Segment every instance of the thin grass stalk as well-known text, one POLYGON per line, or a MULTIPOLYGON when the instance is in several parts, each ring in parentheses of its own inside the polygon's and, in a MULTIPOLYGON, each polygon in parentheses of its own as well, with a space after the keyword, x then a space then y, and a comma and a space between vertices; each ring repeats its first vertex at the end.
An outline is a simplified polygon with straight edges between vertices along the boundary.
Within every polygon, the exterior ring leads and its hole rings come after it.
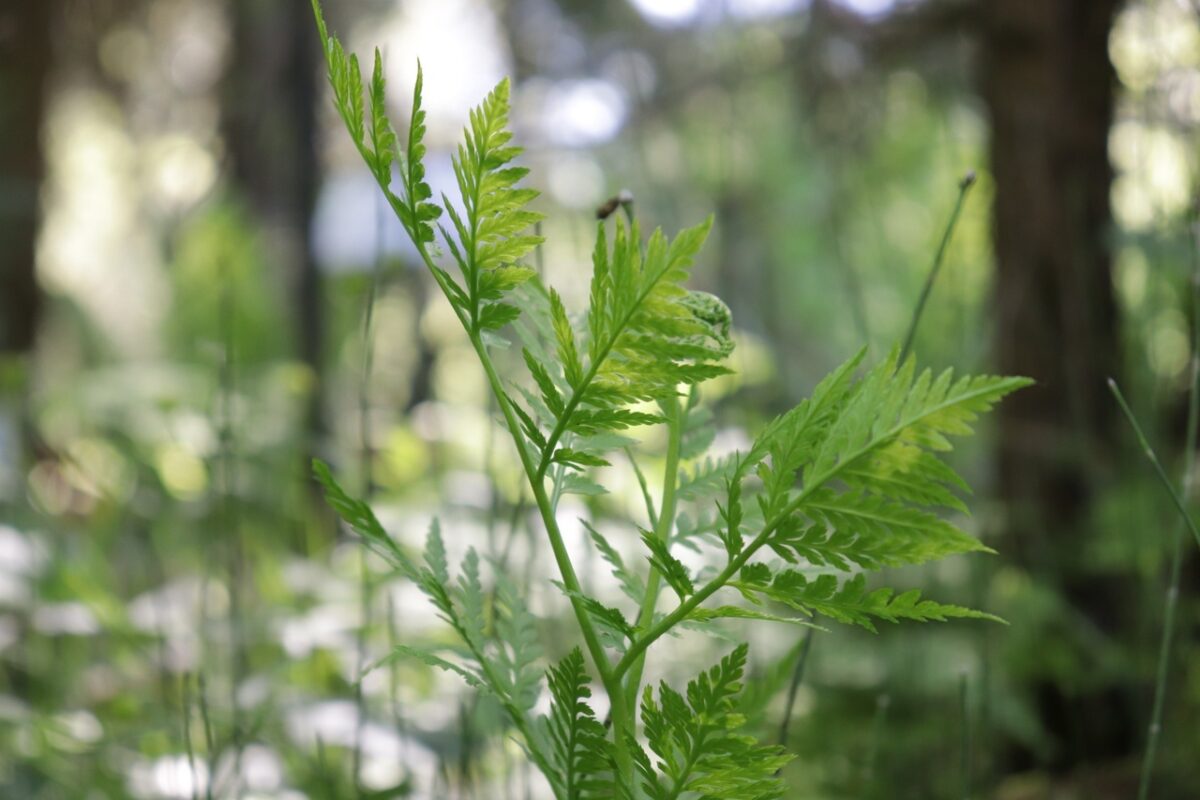
POLYGON ((864 786, 870 797, 874 797, 879 795, 876 789, 878 766, 878 760, 888 708, 890 707, 890 696, 886 693, 881 693, 876 700, 876 710, 873 721, 871 737, 864 777, 864 786))
POLYGON ((190 793, 192 800, 199 800, 199 792, 197 776, 197 762, 191 732, 191 698, 190 685, 191 677, 189 673, 185 673, 182 678, 181 694, 183 725, 182 733, 188 764, 188 770, 190 777, 191 789, 190 793))
MULTIPOLYGON (((227 621, 230 632, 230 703, 231 737, 234 759, 232 773, 234 783, 233 796, 240 797, 239 775, 243 749, 241 713, 237 695, 238 689, 247 670, 243 624, 242 589, 245 567, 240 537, 241 530, 239 508, 233 497, 235 486, 235 436, 234 405, 236 390, 236 347, 234 325, 236 299, 233 292, 234 282, 229 272, 229 259, 223 258, 220 263, 221 290, 219 296, 218 321, 222 352, 222 360, 219 372, 219 390, 221 410, 218 433, 219 499, 219 512, 225 545, 229 586, 229 610, 227 621)), ((209 786, 216 776, 210 769, 209 786)))
POLYGON ((1160 482, 1167 491, 1175 507, 1200 547, 1200 531, 1187 511, 1182 499, 1167 475, 1160 462, 1156 453, 1147 440, 1142 429, 1115 380, 1109 377, 1108 385, 1134 432, 1136 437, 1146 456, 1151 463, 1160 482))
POLYGON ((214 800, 213 785, 216 772, 216 757, 217 751, 211 718, 208 707, 206 681, 202 672, 197 677, 197 685, 199 704, 199 709, 204 729, 206 750, 206 765, 207 773, 205 783, 205 794, 206 800, 214 800))
MULTIPOLYGON (((384 259, 384 215, 382 202, 377 199, 375 205, 375 252, 365 300, 361 336, 363 350, 358 392, 360 452, 363 498, 369 502, 375 490, 373 463, 374 458, 370 420, 371 411, 370 392, 374 350, 373 323, 384 259)), ((367 634, 370 628, 373 591, 370 580, 367 548, 359 548, 360 604, 360 624, 356 638, 356 680, 354 686, 356 721, 351 762, 352 785, 359 799, 365 796, 360 777, 362 758, 362 741, 366 712, 361 677, 367 663, 367 634)))
MULTIPOLYGON (((1151 719, 1148 725, 1139 781, 1138 800, 1149 800, 1154 768, 1157 756, 1167 689, 1169 668, 1175 633, 1175 618, 1181 583, 1184 539, 1183 534, 1184 524, 1182 520, 1173 528, 1169 583, 1165 596, 1163 625, 1160 641, 1151 719)), ((1197 436, 1200 418, 1200 318, 1200 220, 1193 223, 1194 246, 1192 252, 1191 294, 1192 304, 1192 352, 1188 398, 1188 411, 1185 438, 1185 464, 1182 477, 1182 495, 1185 502, 1190 498, 1194 475, 1197 436)))
POLYGON ((793 715, 795 703, 806 669, 806 665, 812 645, 815 628, 810 628, 805 631, 800 652, 790 682, 783 716, 781 721, 778 739, 780 746, 786 746, 790 731, 790 723, 793 715))
POLYGON ((967 194, 976 181, 976 175, 973 170, 967 172, 959 182, 959 192, 953 209, 944 231, 917 303, 900 352, 900 363, 906 358, 911 351, 917 329, 925 307, 941 269, 948 246, 958 222, 967 194))
POLYGON ((959 688, 960 737, 960 760, 961 794, 962 800, 970 800, 972 783, 971 774, 971 739, 969 705, 969 677, 965 671, 960 675, 959 688))

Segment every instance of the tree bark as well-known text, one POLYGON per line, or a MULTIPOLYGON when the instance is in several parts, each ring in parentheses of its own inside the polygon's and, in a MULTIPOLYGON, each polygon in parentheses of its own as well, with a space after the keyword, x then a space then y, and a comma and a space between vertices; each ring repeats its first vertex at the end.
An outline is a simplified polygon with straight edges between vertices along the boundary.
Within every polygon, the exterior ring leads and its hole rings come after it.
MULTIPOLYGON (((1081 574, 1079 554, 1088 548, 1088 514, 1115 443, 1115 410, 1104 381, 1119 372, 1117 314, 1111 275, 1110 167, 1107 151, 1117 77, 1108 55, 1108 37, 1121 0, 995 0, 978 5, 984 17, 982 44, 982 92, 991 115, 991 164, 996 183, 994 209, 996 280, 994 299, 998 369, 1001 373, 1031 376, 1038 384, 1006 400, 999 409, 998 479, 1001 498, 1008 509, 1006 548, 1039 579, 1059 585, 1066 601, 1101 630, 1112 631, 1120 625, 1121 598, 1097 576, 1081 574)), ((1132 745, 1128 698, 1048 684, 1037 688, 1042 722, 1061 745, 1055 760, 1062 766, 1128 753, 1132 745)))
POLYGON ((41 140, 46 84, 51 65, 51 13, 55 4, 47 0, 17 0, 0 7, 0 129, 5 146, 0 148, 0 356, 28 353, 33 348, 41 304, 35 269, 35 248, 39 222, 39 190, 44 174, 44 159, 41 140))
POLYGON ((308 413, 308 430, 315 435, 324 430, 321 386, 324 320, 320 275, 310 247, 311 224, 318 185, 318 157, 316 143, 317 45, 309 0, 235 0, 229 4, 233 45, 223 101, 223 127, 235 182, 263 229, 269 266, 279 268, 294 327, 298 358, 311 369, 316 379, 308 413))

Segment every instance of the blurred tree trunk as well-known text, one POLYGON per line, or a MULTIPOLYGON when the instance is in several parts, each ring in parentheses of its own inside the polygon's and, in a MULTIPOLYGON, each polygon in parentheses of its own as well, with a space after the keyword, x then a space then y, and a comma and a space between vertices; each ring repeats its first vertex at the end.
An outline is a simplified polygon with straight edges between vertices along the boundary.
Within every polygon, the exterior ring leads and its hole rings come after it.
POLYGON ((44 174, 44 162, 41 139, 45 102, 45 87, 51 64, 50 22, 54 3, 49 0, 17 0, 0 6, 0 129, 4 146, 0 148, 0 355, 27 354, 33 346, 41 303, 35 273, 35 247, 39 218, 39 188, 44 174))
MULTIPOLYGON (((998 0, 982 3, 982 90, 991 115, 991 161, 996 183, 994 217, 997 266, 995 301, 998 371, 1034 377, 1038 385, 1007 400, 1000 407, 999 485, 1008 510, 1006 547, 1044 584, 1057 585, 1077 613, 1101 631, 1114 631, 1120 626, 1121 596, 1093 574, 1083 575, 1080 554, 1088 549, 1088 509, 1097 497, 1099 471, 1111 462, 1117 422, 1105 380, 1119 371, 1117 315, 1111 276, 1110 166, 1106 149, 1114 108, 1115 73, 1108 56, 1108 37, 1121 0, 998 0)), ((1047 684, 1037 689, 1042 722, 1063 747, 1054 760, 1062 766, 1128 753, 1136 740, 1128 700, 1109 690, 1047 684)))
POLYGON ((324 320, 320 275, 310 248, 311 225, 318 184, 318 161, 316 145, 316 84, 319 52, 309 0, 230 0, 232 50, 223 99, 223 130, 238 188, 254 213, 264 236, 269 267, 281 271, 287 299, 286 306, 293 320, 298 358, 312 370, 314 381, 306 420, 308 434, 318 435, 325 429, 321 388, 324 320))
POLYGON ((40 220, 40 189, 45 169, 42 136, 48 78, 52 64, 51 26, 59 4, 54 0, 12 0, 0 5, 0 143, 0 270, 0 503, 18 479, 32 438, 26 407, 27 363, 34 349, 42 303, 36 275, 36 243, 40 220))

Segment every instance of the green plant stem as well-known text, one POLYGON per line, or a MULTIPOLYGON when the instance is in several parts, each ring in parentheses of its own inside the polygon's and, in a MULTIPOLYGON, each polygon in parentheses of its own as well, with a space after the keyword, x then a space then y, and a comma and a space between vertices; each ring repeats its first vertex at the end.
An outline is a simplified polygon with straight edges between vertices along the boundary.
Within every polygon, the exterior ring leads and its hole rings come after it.
MULTIPOLYGON (((839 462, 811 480, 788 505, 765 523, 761 531, 722 571, 634 641, 613 670, 616 677, 621 678, 643 652, 658 639, 685 619, 696 608, 727 583, 756 552, 763 547, 776 529, 817 491, 881 442, 889 440, 921 419, 939 413, 943 408, 942 403, 925 410, 919 417, 904 420, 844 457, 839 462)), ((970 400, 969 394, 957 398, 955 403, 970 400)))
MULTIPOLYGON (((668 542, 675 521, 681 440, 687 412, 681 408, 678 399, 674 397, 664 404, 668 434, 666 461, 663 478, 663 494, 654 534, 659 541, 668 542)), ((637 628, 644 628, 652 622, 661 586, 661 573, 652 565, 647 579, 646 592, 642 600, 637 621, 637 628)), ((626 699, 630 705, 631 716, 636 706, 644 667, 644 653, 634 663, 625 682, 626 699)))
POLYGON ((191 677, 189 673, 185 673, 182 680, 182 696, 183 738, 188 764, 188 770, 190 778, 190 791, 192 800, 199 800, 199 791, 197 777, 197 762, 191 732, 191 696, 190 687, 191 677))
POLYGON ((545 526, 553 554, 564 585, 572 593, 569 599, 574 611, 588 650, 611 701, 613 710, 614 741, 619 759, 623 759, 622 769, 631 775, 632 763, 623 735, 631 730, 620 680, 614 675, 609 661, 586 609, 579 598, 582 588, 561 534, 550 500, 522 441, 519 424, 510 406, 498 374, 478 333, 471 333, 471 340, 483 367, 516 446, 545 526))
POLYGON ((883 728, 890 703, 890 695, 882 693, 876 698, 876 712, 873 720, 870 746, 865 773, 864 787, 870 798, 879 795, 875 790, 876 786, 878 758, 883 735, 883 728))
POLYGON ((1108 384, 1110 389, 1131 426, 1140 445, 1143 449, 1144 453, 1151 463, 1160 481, 1169 494, 1174 505, 1198 544, 1200 547, 1200 531, 1188 513, 1182 499, 1166 474, 1155 452, 1146 438, 1141 427, 1129 406, 1114 378, 1108 378, 1108 384))
POLYGON ((785 747, 789 736, 790 724, 799 688, 802 682, 815 631, 815 628, 809 628, 805 631, 800 652, 789 685, 784 712, 780 727, 778 742, 781 747, 785 747))
POLYGON ((970 171, 959 182, 959 193, 939 245, 935 253, 934 259, 924 284, 907 331, 900 353, 899 361, 902 362, 910 353, 918 326, 925 307, 941 268, 947 248, 958 221, 968 193, 976 180, 974 171, 970 171))
MULTIPOLYGON (((1169 669, 1175 630, 1175 618, 1180 592, 1183 556, 1183 520, 1173 530, 1169 581, 1165 599, 1163 626, 1161 633, 1152 710, 1142 762, 1137 800, 1149 800, 1151 786, 1161 732, 1169 669)), ((1193 260, 1191 280, 1192 300, 1192 352, 1188 398, 1188 411, 1185 438, 1185 464, 1182 477, 1182 494, 1185 502, 1190 498, 1195 466, 1195 455, 1200 418, 1200 240, 1193 248, 1193 260)), ((1194 234, 1200 239, 1200 220, 1194 224, 1194 234)))
MULTIPOLYGON (((373 331, 374 315, 383 265, 384 216, 382 203, 377 201, 375 219, 376 249, 364 304, 363 324, 361 333, 363 352, 358 392, 360 451, 363 491, 362 498, 368 502, 374 491, 373 458, 370 423, 370 386, 373 364, 373 331)), ((367 550, 363 547, 359 551, 359 577, 360 625, 356 637, 357 673, 361 674, 367 663, 367 636, 371 621, 372 588, 370 582, 367 550)), ((358 798, 365 796, 360 777, 362 759, 362 738, 366 720, 366 709, 361 681, 356 681, 354 687, 354 699, 357 716, 351 758, 352 783, 358 798)))
POLYGON ((959 692, 960 720, 960 760, 961 794, 963 800, 969 800, 971 795, 971 775, 970 762, 971 746, 970 733, 968 679, 967 673, 965 671, 960 675, 959 692))
MULTIPOLYGON (((451 301, 451 307, 467 334, 485 372, 489 385, 504 418, 539 510, 563 584, 571 593, 569 599, 590 656, 612 704, 614 732, 614 748, 619 768, 627 783, 632 781, 633 761, 624 737, 633 734, 633 726, 628 716, 620 679, 616 676, 600 641, 594 625, 580 599, 582 587, 573 566, 543 482, 546 459, 541 466, 535 467, 524 440, 519 423, 512 409, 500 378, 484 344, 478 326, 451 301)), ((425 246, 418 247, 423 261, 448 301, 452 294, 441 273, 434 263, 425 246)), ((530 743, 534 741, 522 725, 522 733, 530 743)), ((420 240, 410 232, 410 236, 415 242, 420 240)))

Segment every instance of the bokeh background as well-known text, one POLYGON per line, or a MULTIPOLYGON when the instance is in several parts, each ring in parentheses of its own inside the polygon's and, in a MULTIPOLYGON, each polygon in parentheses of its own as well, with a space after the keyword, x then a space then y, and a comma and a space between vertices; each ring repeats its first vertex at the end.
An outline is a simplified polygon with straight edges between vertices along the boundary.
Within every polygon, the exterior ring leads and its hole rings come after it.
MULTIPOLYGON (((1176 517, 1103 384, 1119 378, 1173 477, 1183 464, 1200 115, 1200 7, 1182 0, 326 0, 329 23, 356 52, 383 49, 395 120, 405 120, 418 57, 423 62, 433 189, 453 184, 449 157, 470 108, 505 74, 515 79, 513 124, 547 217, 538 268, 580 309, 597 204, 625 188, 644 223, 674 230, 715 212, 716 225, 694 283, 727 299, 737 326, 736 376, 709 391, 725 445, 804 395, 825 372, 866 343, 877 358, 902 337, 966 171, 977 173, 915 343, 923 363, 1036 377, 955 460, 977 488, 967 526, 999 552, 896 576, 896 581, 1003 615, 1011 626, 957 623, 816 636, 787 735, 798 760, 786 772, 793 798, 1133 798, 1146 734, 1176 517)), ((372 500, 397 537, 417 543, 436 512, 456 554, 472 544, 511 566, 554 643, 571 638, 544 545, 468 344, 379 197, 333 111, 308 0, 6 0, 0 8, 0 798, 546 798, 495 706, 447 676, 401 661, 354 685, 361 666, 398 642, 443 641, 447 635, 417 592, 365 557, 324 507, 306 465, 317 454, 372 500)), ((1155 798, 1200 797, 1200 555, 1188 541, 1155 798)), ((604 475, 609 495, 568 497, 559 511, 592 586, 607 576, 585 553, 580 516, 632 544, 636 531, 613 521, 640 508, 634 476, 615 468, 604 475)), ((775 737, 801 640, 750 626, 758 728, 775 737)), ((721 643, 684 636, 648 677, 682 679, 712 659, 721 643)))

